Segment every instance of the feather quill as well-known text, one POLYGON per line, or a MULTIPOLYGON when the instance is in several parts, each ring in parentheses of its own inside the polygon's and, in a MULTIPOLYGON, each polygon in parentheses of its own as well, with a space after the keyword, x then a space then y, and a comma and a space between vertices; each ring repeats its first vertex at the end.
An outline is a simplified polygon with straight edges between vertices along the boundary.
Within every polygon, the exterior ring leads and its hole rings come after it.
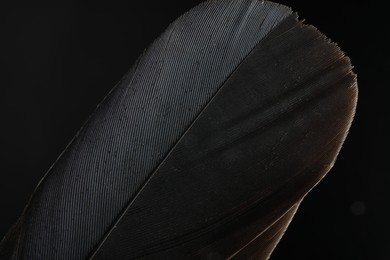
POLYGON ((221 258, 244 259, 252 257, 267 259, 286 229, 303 197, 322 179, 332 166, 350 127, 356 106, 357 96, 356 76, 352 73, 349 59, 314 27, 303 24, 289 8, 272 2, 253 0, 219 0, 204 2, 177 19, 141 56, 130 70, 106 97, 38 185, 19 220, 2 241, 0 248, 0 258, 9 259, 207 259, 221 258))

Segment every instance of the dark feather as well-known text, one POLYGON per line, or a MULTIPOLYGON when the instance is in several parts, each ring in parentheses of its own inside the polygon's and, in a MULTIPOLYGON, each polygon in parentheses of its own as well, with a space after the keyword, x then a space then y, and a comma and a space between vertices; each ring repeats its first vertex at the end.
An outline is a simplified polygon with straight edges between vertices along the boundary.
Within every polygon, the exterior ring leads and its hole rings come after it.
POLYGON ((271 2, 252 0, 221 0, 204 2, 179 18, 150 47, 104 100, 39 184, 18 222, 9 232, 0 245, 0 256, 9 259, 125 259, 248 258, 252 256, 261 259, 267 258, 281 237, 303 197, 319 182, 332 166, 349 129, 355 111, 357 96, 356 76, 351 72, 350 60, 314 27, 303 25, 289 8, 271 2))

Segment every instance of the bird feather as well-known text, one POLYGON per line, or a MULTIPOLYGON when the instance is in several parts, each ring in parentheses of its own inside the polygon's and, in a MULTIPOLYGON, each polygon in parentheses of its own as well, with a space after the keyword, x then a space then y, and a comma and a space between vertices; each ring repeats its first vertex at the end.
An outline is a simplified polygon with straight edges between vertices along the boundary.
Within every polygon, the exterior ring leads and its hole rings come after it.
POLYGON ((178 18, 141 56, 129 71, 100 104, 72 141, 39 183, 21 217, 0 244, 0 256, 7 259, 169 259, 268 258, 290 222, 301 200, 324 176, 332 167, 353 119, 357 97, 357 83, 349 60, 339 48, 313 27, 302 23, 290 8, 272 2, 253 0, 213 0, 204 2, 178 18))

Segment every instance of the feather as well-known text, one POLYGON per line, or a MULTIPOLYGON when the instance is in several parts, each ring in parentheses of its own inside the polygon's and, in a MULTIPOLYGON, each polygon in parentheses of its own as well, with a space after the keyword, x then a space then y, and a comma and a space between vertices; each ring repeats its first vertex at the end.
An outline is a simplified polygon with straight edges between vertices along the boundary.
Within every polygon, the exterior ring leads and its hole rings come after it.
POLYGON ((314 27, 303 24, 289 8, 268 1, 248 0, 215 0, 202 3, 176 20, 141 56, 130 70, 106 97, 39 183, 21 217, 0 244, 0 256, 6 259, 169 259, 268 258, 290 222, 301 200, 320 181, 333 165, 352 122, 357 100, 357 83, 348 58, 314 27))

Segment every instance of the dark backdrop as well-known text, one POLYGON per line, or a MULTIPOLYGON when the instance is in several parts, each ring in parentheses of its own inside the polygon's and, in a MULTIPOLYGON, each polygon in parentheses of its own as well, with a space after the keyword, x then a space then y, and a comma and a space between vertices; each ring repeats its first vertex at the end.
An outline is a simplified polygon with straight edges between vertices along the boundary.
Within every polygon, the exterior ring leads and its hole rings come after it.
MULTIPOLYGON (((35 186, 99 102, 129 68, 141 52, 178 16, 201 1, 177 1, 167 0, 129 1, 120 5, 114 5, 107 2, 101 5, 64 4, 60 7, 21 6, 17 8, 2 9, 0 16, 0 207, 0 238, 4 235, 20 214, 35 186)), ((386 10, 372 1, 366 1, 362 4, 350 4, 340 1, 279 1, 284 4, 291 6, 309 23, 313 24, 332 39, 337 42, 352 60, 359 78, 360 94, 357 115, 349 136, 334 168, 324 180, 305 200, 272 259, 390 259, 390 227, 389 223, 390 175, 386 162, 389 157, 385 150, 389 140, 385 133, 389 133, 387 107, 390 68, 389 55, 390 37, 386 10)))

